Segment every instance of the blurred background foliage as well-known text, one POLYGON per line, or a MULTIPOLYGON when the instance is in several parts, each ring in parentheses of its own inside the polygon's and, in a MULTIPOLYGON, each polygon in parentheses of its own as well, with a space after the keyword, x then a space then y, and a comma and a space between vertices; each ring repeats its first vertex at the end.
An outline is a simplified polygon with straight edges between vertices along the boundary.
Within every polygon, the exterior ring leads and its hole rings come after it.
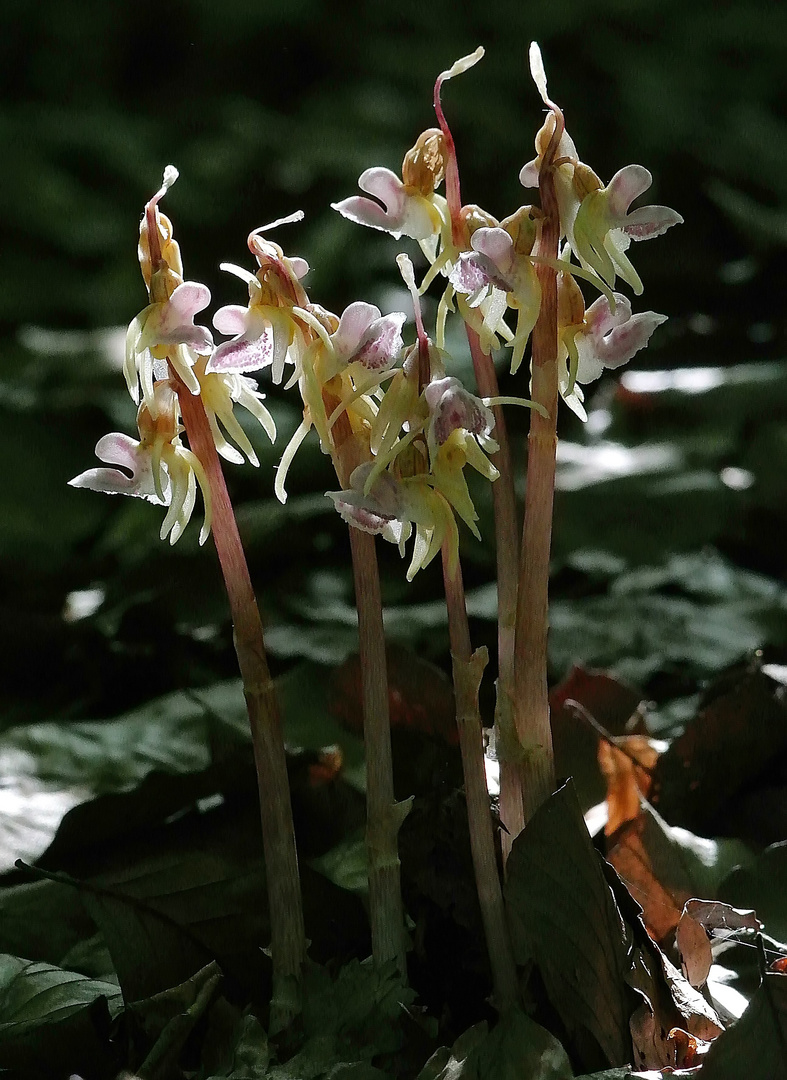
MULTIPOLYGON (((243 301, 243 286, 217 269, 220 261, 249 262, 244 240, 252 227, 302 208, 307 220, 276 234, 287 252, 308 258, 310 299, 338 311, 356 298, 405 308, 390 237, 352 226, 330 210, 329 204, 354 192, 359 172, 375 163, 399 170, 403 154, 433 119, 431 96, 435 75, 481 43, 488 50, 483 64, 446 88, 445 101, 459 149, 464 197, 503 217, 529 198, 517 183, 518 170, 530 157, 542 110, 525 63, 530 39, 541 43, 553 95, 563 107, 580 154, 605 180, 630 161, 643 163, 655 174, 651 200, 678 208, 687 224, 636 253, 648 307, 671 316, 631 375, 596 387, 587 428, 565 415, 555 545, 553 675, 575 660, 616 666, 660 701, 690 694, 710 671, 762 643, 779 648, 787 639, 783 588, 787 436, 784 297, 787 230, 787 7, 777 2, 715 4, 708 0, 582 0, 398 3, 241 0, 114 3, 5 0, 0 13, 0 126, 6 155, 0 299, 0 408, 4 457, 0 496, 0 667, 5 725, 58 716, 110 716, 168 690, 203 685, 235 674, 227 616, 212 548, 198 549, 194 525, 174 550, 157 541, 160 511, 135 500, 113 500, 66 488, 67 479, 94 464, 93 445, 108 430, 133 431, 133 411, 117 367, 124 326, 147 302, 135 257, 139 215, 167 163, 177 164, 182 178, 167 200, 189 277, 209 284, 216 304, 243 301)), ((297 457, 284 509, 273 500, 273 468, 299 417, 295 399, 275 392, 270 400, 281 434, 273 451, 252 431, 262 468, 227 467, 278 672, 302 658, 335 664, 355 646, 346 530, 321 494, 336 485, 326 461, 311 443, 297 457)), ((446 650, 438 571, 424 573, 408 588, 396 551, 381 544, 390 635, 439 660, 446 650)), ((494 644, 491 521, 481 492, 485 542, 464 545, 476 639, 494 644)), ((511 418, 521 462, 526 416, 511 418)), ((457 364, 468 365, 457 333, 457 364)))

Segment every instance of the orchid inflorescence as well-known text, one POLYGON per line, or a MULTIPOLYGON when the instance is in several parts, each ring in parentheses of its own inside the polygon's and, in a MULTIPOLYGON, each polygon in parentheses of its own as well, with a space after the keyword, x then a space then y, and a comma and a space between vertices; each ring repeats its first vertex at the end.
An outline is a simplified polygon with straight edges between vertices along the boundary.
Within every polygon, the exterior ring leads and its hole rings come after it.
POLYGON ((415 535, 408 578, 427 565, 445 543, 453 561, 458 558, 457 514, 477 537, 476 513, 463 473, 467 464, 491 482, 496 479, 493 405, 512 402, 534 406, 524 398, 479 398, 454 376, 445 346, 446 317, 456 311, 478 336, 484 354, 503 347, 510 349, 512 374, 520 367, 542 303, 536 266, 547 261, 557 273, 559 390, 567 404, 584 419, 582 385, 629 361, 666 317, 650 311, 633 314, 629 299, 613 290, 618 276, 639 296, 643 286, 627 254, 630 243, 656 236, 683 219, 668 207, 646 206, 630 212, 630 204, 651 185, 650 173, 635 164, 621 169, 606 186, 580 158, 548 93, 540 53, 534 44, 530 51, 531 73, 549 112, 535 140, 536 155, 519 173, 524 188, 538 187, 540 170, 550 144, 558 140, 548 155, 559 209, 562 249, 557 260, 539 256, 543 210, 527 204, 500 220, 476 205, 466 205, 454 216, 437 188, 451 185, 456 156, 439 105, 441 84, 479 62, 483 48, 462 59, 438 78, 434 101, 442 127, 425 130, 404 158, 401 179, 385 167, 368 168, 358 180, 363 194, 336 203, 333 208, 353 222, 416 240, 429 266, 418 289, 408 257, 397 260, 414 298, 417 339, 407 347, 403 341, 404 312, 382 314, 376 306, 357 300, 338 317, 310 300, 302 282, 309 268, 304 259, 289 257, 265 234, 303 217, 299 212, 252 232, 247 241, 257 269, 221 264, 248 286, 248 303, 219 308, 212 326, 229 339, 215 346, 211 331, 193 321, 211 302, 207 286, 184 279, 180 251, 159 202, 178 176, 170 165, 160 189, 147 205, 140 229, 139 260, 151 302, 129 325, 124 374, 137 409, 138 440, 117 432, 100 439, 95 453, 108 467, 90 469, 70 482, 74 486, 141 497, 168 507, 160 534, 175 543, 190 519, 199 486, 205 503, 204 542, 211 524, 210 492, 200 461, 182 442, 181 395, 200 395, 219 454, 229 461, 258 463, 253 447, 233 412, 236 403, 249 410, 273 442, 276 427, 250 374, 269 367, 273 383, 300 389, 304 418, 283 454, 274 488, 283 503, 287 471, 300 444, 314 427, 324 452, 335 454, 338 434, 353 440, 353 470, 338 469, 343 490, 328 493, 342 517, 354 527, 383 536, 401 548, 415 535), (432 342, 423 328, 417 297, 438 277, 445 279, 432 342), (587 307, 578 280, 592 283, 601 295, 587 307))

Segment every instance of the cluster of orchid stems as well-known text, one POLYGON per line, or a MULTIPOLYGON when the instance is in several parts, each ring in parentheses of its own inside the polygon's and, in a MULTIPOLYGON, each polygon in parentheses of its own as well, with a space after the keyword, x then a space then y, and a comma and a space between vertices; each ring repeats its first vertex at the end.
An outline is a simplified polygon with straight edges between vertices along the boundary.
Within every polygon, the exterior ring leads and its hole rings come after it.
POLYGON ((548 113, 536 137, 536 156, 519 173, 524 188, 539 188, 540 206, 522 206, 500 222, 481 207, 462 203, 455 146, 440 103, 443 84, 481 60, 481 48, 438 77, 433 98, 439 127, 426 130, 404 158, 401 179, 385 167, 367 168, 358 181, 363 194, 333 205, 351 221, 417 241, 429 266, 418 286, 410 259, 401 253, 396 260, 413 299, 416 341, 405 347, 402 334, 407 315, 355 301, 338 317, 310 300, 302 283, 309 267, 264 235, 303 216, 297 213, 250 233, 248 244, 256 269, 222 264, 248 286, 248 303, 218 309, 212 325, 229 339, 215 346, 211 332, 193 320, 211 301, 206 286, 184 280, 180 252, 159 202, 178 175, 172 166, 144 211, 138 257, 151 302, 128 327, 125 378, 137 408, 138 440, 116 432, 101 439, 95 451, 104 464, 71 480, 73 486, 142 497, 167 508, 160 535, 174 543, 188 523, 200 488, 205 508, 201 543, 212 530, 229 598, 258 771, 271 918, 274 1022, 285 1025, 299 1008, 299 980, 306 949, 283 739, 257 606, 219 460, 259 462, 233 411, 236 404, 250 411, 273 442, 276 428, 250 373, 269 368, 273 383, 300 389, 304 418, 280 459, 274 490, 283 502, 289 464, 312 428, 335 466, 340 490, 327 493, 350 528, 361 654, 367 770, 367 840, 373 959, 406 970, 397 835, 409 805, 394 802, 382 609, 374 536, 381 535, 404 551, 411 540, 408 581, 441 553, 473 859, 498 1008, 507 1008, 517 997, 516 975, 507 932, 485 769, 484 735, 477 698, 488 654, 471 648, 460 561, 458 519, 478 538, 477 515, 464 474, 468 465, 493 485, 498 577, 498 668, 495 746, 500 764, 500 839, 505 860, 513 839, 555 785, 546 679, 547 600, 559 398, 584 419, 582 386, 631 359, 666 317, 649 311, 633 314, 629 299, 613 290, 618 276, 639 296, 643 286, 627 254, 630 242, 656 236, 683 219, 665 206, 629 207, 652 183, 647 169, 631 164, 605 184, 579 159, 560 110, 549 97, 539 48, 530 46, 530 70, 548 113), (503 405, 527 405, 531 413, 522 540, 503 405), (452 373, 444 332, 451 313, 464 320, 476 378, 475 394, 452 373), (500 397, 493 353, 508 349, 515 375, 530 344, 528 397, 500 397), (418 296, 443 279, 433 340, 424 327, 418 296), (594 285, 600 296, 587 307, 578 281, 594 285))

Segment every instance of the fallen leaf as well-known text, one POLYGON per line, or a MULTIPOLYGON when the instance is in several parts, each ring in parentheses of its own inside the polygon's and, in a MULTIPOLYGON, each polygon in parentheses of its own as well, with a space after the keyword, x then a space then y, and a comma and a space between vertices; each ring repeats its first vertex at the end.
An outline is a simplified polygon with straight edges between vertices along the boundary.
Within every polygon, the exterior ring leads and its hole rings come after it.
POLYGON ((751 863, 755 856, 745 844, 733 839, 711 839, 695 836, 684 829, 669 826, 649 802, 643 802, 639 818, 627 823, 607 840, 607 857, 614 866, 644 912, 644 921, 657 941, 669 940, 678 923, 685 902, 696 895, 714 899, 723 881, 733 866, 751 863))
POLYGON ((693 987, 700 989, 707 981, 712 965, 712 954, 709 939, 704 927, 686 911, 688 905, 685 905, 676 929, 676 944, 681 960, 681 969, 683 974, 693 987))
POLYGON ((643 735, 620 736, 612 743, 604 739, 598 739, 598 761, 607 786, 607 823, 605 827, 605 835, 610 836, 626 823, 639 817, 641 798, 648 798, 652 782, 652 772, 661 751, 661 745, 643 735))

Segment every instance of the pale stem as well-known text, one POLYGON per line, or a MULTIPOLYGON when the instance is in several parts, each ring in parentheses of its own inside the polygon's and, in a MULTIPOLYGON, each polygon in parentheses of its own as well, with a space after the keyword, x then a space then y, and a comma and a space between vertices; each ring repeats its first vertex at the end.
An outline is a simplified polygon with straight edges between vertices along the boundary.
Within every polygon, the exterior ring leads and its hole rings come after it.
MULTIPOLYGON (((349 531, 359 629, 360 662, 362 679, 367 812, 366 843, 368 862, 369 900, 373 961, 380 966, 394 961, 404 982, 406 975, 404 912, 401 893, 398 833, 410 804, 396 804, 394 793, 385 635, 375 537, 350 526, 349 531)), ((332 431, 334 443, 333 461, 341 485, 347 488, 352 470, 364 459, 346 413, 340 415, 332 431)), ((338 400, 325 390, 323 396, 328 416, 336 407, 338 400)))
MULTIPOLYGON (((498 673, 495 742, 500 768, 500 785, 499 808, 502 825, 501 842, 505 866, 513 841, 524 825, 521 773, 514 749, 518 741, 513 718, 515 638, 519 560, 519 528, 510 447, 502 404, 492 407, 495 420, 494 437, 500 449, 489 457, 500 474, 492 486, 495 529, 498 604, 498 673)), ((467 336, 473 361, 478 392, 481 397, 492 398, 499 396, 497 376, 491 355, 483 352, 478 334, 466 324, 467 336)))
MULTIPOLYGON (((547 681, 548 592, 557 444, 558 367, 557 272, 553 267, 539 262, 536 268, 542 295, 540 312, 532 336, 532 399, 543 406, 547 415, 531 409, 524 522, 519 578, 515 654, 515 722, 524 754, 521 767, 525 822, 553 791, 555 782, 547 681)), ((562 129, 562 115, 555 117, 558 121, 540 170, 540 191, 543 220, 538 255, 557 259, 560 227, 552 164, 562 129)))
POLYGON ((479 900, 492 973, 496 1008, 502 1012, 513 1005, 517 998, 517 981, 495 851, 494 833, 485 768, 483 733, 478 702, 478 693, 486 659, 486 648, 472 652, 460 564, 453 575, 449 571, 450 552, 444 544, 442 555, 444 580, 452 658, 457 722, 463 766, 471 848, 479 900))
POLYGON ((306 954, 306 945, 297 857, 284 743, 274 686, 268 668, 260 616, 228 491, 201 397, 192 395, 181 381, 171 372, 179 397, 181 413, 190 445, 207 475, 213 506, 213 535, 231 610, 234 638, 251 730, 258 783, 271 929, 271 954, 273 974, 271 1028, 281 1030, 300 1012, 301 976, 306 954))

